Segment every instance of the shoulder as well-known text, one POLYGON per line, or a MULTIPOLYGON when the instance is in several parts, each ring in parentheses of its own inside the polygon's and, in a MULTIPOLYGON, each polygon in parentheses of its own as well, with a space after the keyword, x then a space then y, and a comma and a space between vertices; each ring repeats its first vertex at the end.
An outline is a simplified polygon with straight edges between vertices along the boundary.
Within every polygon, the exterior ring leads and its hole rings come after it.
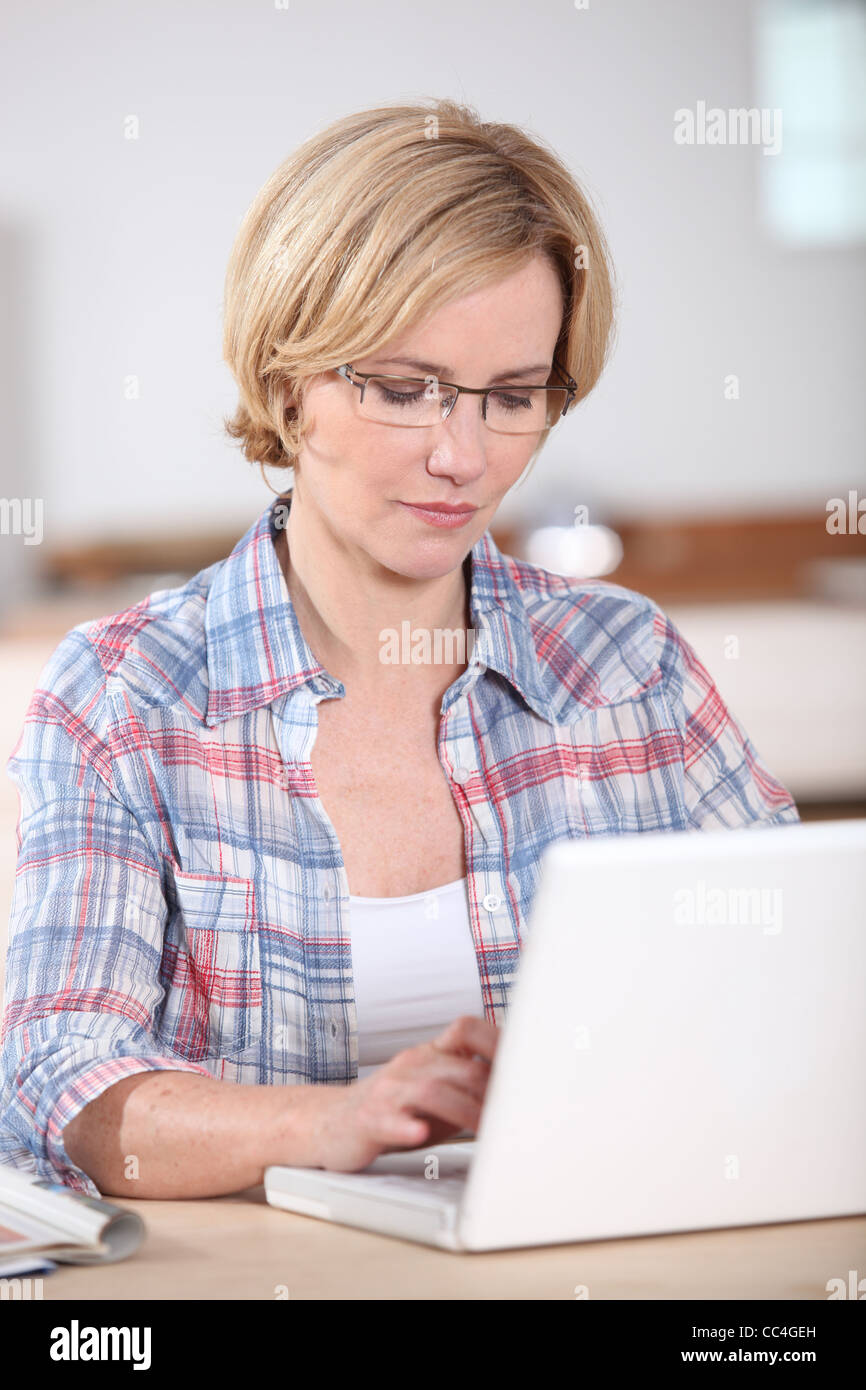
POLYGON ((192 710, 206 708, 207 653, 205 627, 206 600, 211 580, 222 562, 216 562, 179 586, 153 591, 134 604, 116 612, 80 623, 67 632, 51 655, 40 676, 37 694, 55 701, 74 714, 87 710, 93 723, 108 691, 124 690, 138 705, 183 702, 192 710))
POLYGON ((646 595, 610 581, 567 578, 510 556, 501 556, 527 619, 540 669, 550 692, 566 687, 574 700, 585 707, 594 707, 617 700, 641 697, 645 692, 668 681, 681 681, 684 664, 694 655, 687 643, 658 603, 646 595))

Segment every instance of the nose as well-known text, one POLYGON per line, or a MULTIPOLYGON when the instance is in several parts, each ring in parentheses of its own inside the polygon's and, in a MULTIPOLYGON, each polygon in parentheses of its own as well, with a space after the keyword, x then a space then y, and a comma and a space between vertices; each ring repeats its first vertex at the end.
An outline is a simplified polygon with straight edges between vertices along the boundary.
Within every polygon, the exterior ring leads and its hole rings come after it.
POLYGON ((482 476, 487 469, 487 448, 492 436, 483 421, 481 411, 482 397, 460 394, 457 398, 448 418, 431 427, 431 445, 427 462, 427 471, 433 476, 442 476, 450 479, 456 484, 465 485, 482 476))

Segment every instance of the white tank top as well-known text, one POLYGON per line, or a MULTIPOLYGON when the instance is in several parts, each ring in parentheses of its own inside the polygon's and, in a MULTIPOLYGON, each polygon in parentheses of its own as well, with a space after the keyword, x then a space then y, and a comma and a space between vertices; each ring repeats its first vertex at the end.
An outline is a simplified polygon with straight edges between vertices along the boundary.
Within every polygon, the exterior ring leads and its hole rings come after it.
POLYGON ((349 896, 349 918, 359 1043, 359 1080, 403 1049, 431 1040, 460 1014, 485 1017, 468 909, 466 877, 429 891, 403 897, 379 898, 349 896))

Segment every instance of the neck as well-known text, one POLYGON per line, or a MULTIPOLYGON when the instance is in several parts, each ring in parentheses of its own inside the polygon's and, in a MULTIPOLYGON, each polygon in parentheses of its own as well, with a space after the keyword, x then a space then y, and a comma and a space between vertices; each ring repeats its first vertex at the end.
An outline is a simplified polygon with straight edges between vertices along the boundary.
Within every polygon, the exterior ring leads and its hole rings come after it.
POLYGON ((306 507, 295 491, 293 495, 286 528, 279 538, 278 555, 302 633, 317 659, 330 674, 344 682, 382 686, 385 679, 392 686, 430 689, 431 684, 444 690, 466 665, 466 660, 434 665, 408 662, 394 665, 383 661, 383 631, 404 633, 407 620, 411 631, 466 630, 470 623, 468 590, 463 566, 439 578, 418 580, 396 574, 357 549, 341 544, 314 510, 306 507))

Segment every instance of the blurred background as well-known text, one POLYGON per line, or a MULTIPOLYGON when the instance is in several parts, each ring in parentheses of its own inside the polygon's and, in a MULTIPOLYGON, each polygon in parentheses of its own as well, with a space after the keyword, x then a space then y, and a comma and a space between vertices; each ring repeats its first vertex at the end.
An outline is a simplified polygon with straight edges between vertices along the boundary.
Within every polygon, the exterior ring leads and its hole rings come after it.
MULTIPOLYGON (((543 0, 408 7, 400 0, 332 0, 326 7, 299 0, 152 0, 142 6, 97 0, 43 10, 8 0, 3 3, 0 400, 0 754, 6 763, 44 661, 71 625, 120 609, 226 555, 272 496, 221 429, 236 393, 221 356, 221 297, 227 258, 242 215, 264 181, 295 145, 339 115, 379 103, 449 95, 474 106, 484 119, 518 123, 555 146, 594 202, 610 242, 621 294, 615 355, 595 392, 558 426, 527 479, 506 497, 492 532, 501 548, 561 573, 604 578, 653 596, 682 628, 772 771, 792 790, 804 817, 866 814, 866 468, 864 462, 866 207, 866 4, 861 0, 543 0)), ((7 919, 15 856, 16 790, 4 773, 0 778, 0 921, 7 919)))

